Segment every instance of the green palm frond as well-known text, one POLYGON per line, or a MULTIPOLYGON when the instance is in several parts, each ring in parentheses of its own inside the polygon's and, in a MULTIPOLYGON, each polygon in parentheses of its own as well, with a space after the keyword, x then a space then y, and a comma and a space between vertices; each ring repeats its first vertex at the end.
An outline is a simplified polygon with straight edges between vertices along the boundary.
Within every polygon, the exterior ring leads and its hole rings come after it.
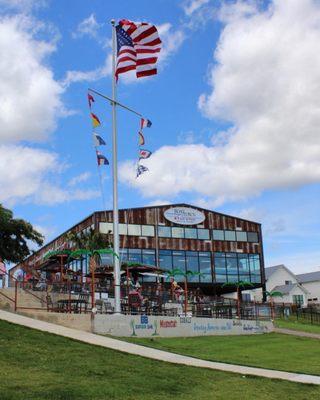
POLYGON ((267 291, 265 292, 267 297, 283 297, 283 293, 279 291, 267 291))

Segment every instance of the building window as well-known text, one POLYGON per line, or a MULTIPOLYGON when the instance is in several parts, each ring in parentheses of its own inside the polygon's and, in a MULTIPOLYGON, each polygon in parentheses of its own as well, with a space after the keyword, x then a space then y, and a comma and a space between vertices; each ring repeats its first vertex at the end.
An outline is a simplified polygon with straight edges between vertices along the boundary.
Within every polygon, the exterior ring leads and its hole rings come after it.
POLYGON ((227 279, 226 275, 216 274, 216 282, 219 283, 223 283, 227 282, 227 279))
POLYGON ((161 237, 171 237, 171 229, 170 227, 162 226, 158 226, 158 236, 161 237))
POLYGON ((128 249, 128 261, 134 263, 142 263, 141 249, 128 249))
POLYGON ((236 231, 236 240, 239 242, 247 242, 247 232, 240 231, 236 231))
POLYGON ((226 230, 225 233, 225 240, 228 241, 236 241, 236 238, 235 231, 226 230))
POLYGON ((144 264, 155 266, 156 265, 155 254, 155 250, 142 250, 142 260, 144 264))
POLYGON ((238 266, 236 254, 232 253, 226 253, 226 264, 228 276, 230 274, 238 274, 238 266))
POLYGON ((140 225, 130 224, 128 226, 128 235, 135 236, 141 236, 141 227, 140 225))
POLYGON ((124 248, 122 250, 121 248, 119 252, 120 262, 128 261, 128 250, 124 248))
POLYGON ((247 232, 248 240, 248 242, 252 242, 255 243, 259 242, 258 235, 256 232, 247 232))
POLYGON ((189 275, 187 279, 188 279, 189 282, 199 282, 199 262, 198 253, 196 252, 187 251, 186 254, 186 270, 196 274, 194 275, 189 275))
POLYGON ((225 275, 226 273, 226 269, 225 254, 223 253, 215 253, 214 258, 214 265, 215 273, 221 275, 221 274, 225 275))
POLYGON ((153 225, 143 225, 141 226, 142 232, 142 236, 146 236, 153 237, 155 236, 155 230, 153 225))
POLYGON ((303 299, 303 295, 295 295, 291 296, 293 297, 293 303, 300 306, 303 305, 304 301, 303 299))
POLYGON ((211 283, 212 281, 212 276, 211 261, 211 257, 209 252, 199 252, 199 257, 200 277, 200 282, 205 283, 211 283))
POLYGON ((159 267, 165 270, 172 270, 172 258, 171 251, 169 250, 160 250, 159 253, 159 267))
POLYGON ((185 238, 190 239, 197 239, 197 229, 193 228, 185 228, 185 238))
POLYGON ((99 229, 100 233, 104 234, 108 234, 109 232, 113 233, 113 223, 100 222, 99 225, 99 229))
POLYGON ((212 231, 213 239, 214 240, 222 240, 223 242, 224 238, 224 231, 222 230, 214 230, 212 231))
POLYGON ((184 228, 178 227, 172 227, 171 229, 172 237, 175 238, 184 238, 184 228))
POLYGON ((246 254, 238 254, 238 260, 239 274, 249 274, 250 268, 249 269, 249 264, 248 255, 246 254))
POLYGON ((289 285, 293 283, 292 282, 291 280, 285 280, 285 285, 289 285))
POLYGON ((207 229, 197 229, 198 233, 198 239, 207 240, 209 240, 210 236, 209 235, 209 230, 207 229))
POLYGON ((119 234, 122 235, 127 235, 128 233, 128 225, 126 224, 119 224, 119 234))

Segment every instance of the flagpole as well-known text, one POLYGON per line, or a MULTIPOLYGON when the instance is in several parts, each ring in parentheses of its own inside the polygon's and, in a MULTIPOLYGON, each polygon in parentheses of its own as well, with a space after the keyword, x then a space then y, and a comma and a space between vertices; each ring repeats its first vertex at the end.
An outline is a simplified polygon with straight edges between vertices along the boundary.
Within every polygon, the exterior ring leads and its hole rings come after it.
POLYGON ((119 237, 118 224, 119 220, 118 205, 118 181, 117 158, 117 132, 116 109, 116 79, 115 75, 116 67, 116 37, 115 20, 111 19, 112 31, 112 100, 112 131, 113 167, 113 237, 113 249, 115 253, 113 257, 114 265, 114 276, 115 298, 115 306, 114 310, 116 314, 121 314, 120 291, 120 270, 119 247, 119 237))

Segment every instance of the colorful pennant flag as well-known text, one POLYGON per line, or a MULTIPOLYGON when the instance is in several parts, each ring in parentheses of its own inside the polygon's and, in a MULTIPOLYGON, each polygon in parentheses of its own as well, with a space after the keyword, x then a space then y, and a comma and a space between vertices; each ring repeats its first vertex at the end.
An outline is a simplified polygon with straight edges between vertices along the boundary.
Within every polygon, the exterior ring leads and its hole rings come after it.
POLYGON ((150 170, 146 167, 142 165, 138 165, 137 168, 137 173, 136 178, 137 178, 142 174, 147 171, 148 171, 150 170))
POLYGON ((141 146, 145 144, 145 140, 143 135, 142 132, 139 131, 138 133, 139 137, 139 146, 141 146))
POLYGON ((101 125, 101 123, 99 119, 95 114, 91 113, 91 116, 94 129, 95 128, 101 125))
POLYGON ((146 159, 150 157, 152 153, 151 151, 144 149, 140 149, 139 152, 139 159, 146 159))
POLYGON ((93 133, 93 139, 94 145, 95 147, 103 145, 106 145, 106 143, 103 138, 99 135, 95 133, 93 133))
POLYGON ((143 129, 146 127, 149 127, 147 128, 151 127, 152 123, 150 120, 141 118, 140 128, 143 129))
POLYGON ((87 96, 88 98, 88 102, 90 109, 91 107, 93 102, 95 102, 94 98, 93 97, 89 92, 87 96))
POLYGON ((103 154, 102 156, 102 153, 98 151, 96 151, 97 159, 98 166, 103 165, 109 165, 109 161, 107 159, 103 154))

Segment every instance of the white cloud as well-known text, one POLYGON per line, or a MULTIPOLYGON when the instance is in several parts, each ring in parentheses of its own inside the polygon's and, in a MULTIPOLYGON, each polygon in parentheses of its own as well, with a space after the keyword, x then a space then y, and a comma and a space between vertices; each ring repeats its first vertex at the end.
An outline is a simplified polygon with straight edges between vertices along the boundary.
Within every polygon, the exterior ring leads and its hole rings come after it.
POLYGON ((231 6, 225 5, 221 14, 225 26, 221 33, 214 57, 215 64, 210 67, 209 78, 212 93, 200 95, 199 106, 205 117, 228 120, 232 125, 232 134, 223 136, 224 141, 213 146, 195 145, 165 146, 156 151, 146 164, 151 170, 139 179, 131 179, 132 170, 128 162, 121 167, 121 178, 131 185, 140 189, 145 196, 164 196, 186 192, 191 192, 221 201, 241 199, 259 194, 264 190, 299 186, 320 181, 320 137, 319 133, 320 113, 320 55, 318 48, 320 37, 320 4, 311 0, 286 2, 275 0, 267 10, 260 10, 251 6, 251 2, 239 2, 231 6))
POLYGON ((44 140, 56 126, 56 119, 64 111, 60 98, 63 91, 62 86, 53 78, 53 73, 45 63, 47 57, 55 50, 55 46, 52 42, 36 40, 33 36, 36 29, 36 22, 26 17, 0 18, 0 50, 1 54, 0 71, 1 78, 0 95, 0 141, 5 142, 23 140, 44 140))
POLYGON ((38 8, 42 7, 46 5, 46 0, 0 0, 0 6, 5 7, 3 8, 8 9, 17 10, 23 12, 28 12, 32 10, 34 8, 38 8))
POLYGON ((183 9, 186 15, 189 17, 197 11, 202 7, 207 4, 208 4, 210 0, 187 0, 189 1, 185 1, 183 5, 183 9))
POLYGON ((101 24, 97 22, 94 14, 92 14, 79 23, 76 30, 72 35, 73 38, 80 38, 86 35, 93 38, 97 38, 98 36, 98 32, 102 25, 103 24, 101 24))
POLYGON ((74 177, 69 181, 68 185, 70 186, 74 186, 78 184, 79 183, 85 182, 91 177, 91 173, 89 172, 84 172, 74 177))
POLYGON ((112 54, 108 53, 103 66, 97 68, 93 70, 86 71, 82 71, 76 70, 67 71, 66 76, 62 82, 63 87, 68 87, 70 84, 78 82, 93 82, 112 75, 112 54))
POLYGON ((20 202, 31 202, 50 205, 75 200, 85 200, 98 197, 100 192, 89 189, 84 190, 75 188, 69 189, 64 189, 58 184, 52 183, 53 177, 58 177, 63 171, 58 155, 45 150, 13 145, 0 145, 0 202, 12 205, 20 202))

